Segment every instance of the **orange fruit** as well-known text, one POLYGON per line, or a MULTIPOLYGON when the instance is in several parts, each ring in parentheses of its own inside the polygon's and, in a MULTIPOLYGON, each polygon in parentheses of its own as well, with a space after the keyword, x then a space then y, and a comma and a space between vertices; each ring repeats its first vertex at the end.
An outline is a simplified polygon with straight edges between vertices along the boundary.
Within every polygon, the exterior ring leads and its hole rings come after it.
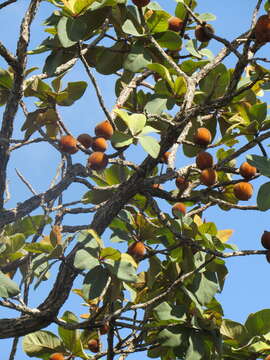
POLYGON ((88 349, 92 352, 96 353, 99 352, 99 340, 97 339, 90 339, 88 342, 88 349))
POLYGON ((128 249, 127 253, 133 257, 140 259, 141 258, 145 255, 146 249, 144 243, 141 241, 137 241, 133 243, 128 247, 128 249))
POLYGON ((235 183, 233 190, 234 190, 234 194, 237 199, 245 201, 249 200, 252 196, 253 192, 253 187, 250 183, 246 182, 240 182, 236 184, 235 183))
POLYGON ((261 243, 264 248, 269 249, 270 249, 270 232, 266 231, 265 230, 261 238, 261 243))
POLYGON ((183 191, 187 189, 189 185, 189 183, 184 176, 178 176, 175 180, 175 184, 179 190, 183 192, 183 191))
POLYGON ((69 135, 65 135, 61 137, 59 141, 59 146, 61 150, 62 151, 71 154, 75 154, 78 150, 77 145, 77 141, 73 136, 69 135))
POLYGON ((112 136, 114 132, 113 128, 109 121, 104 121, 96 125, 95 129, 95 133, 97 137, 102 137, 106 139, 107 140, 109 140, 112 136))
POLYGON ((164 153, 161 158, 160 161, 162 163, 168 164, 168 160, 170 155, 170 152, 168 151, 164 153))
POLYGON ((94 151, 105 152, 107 150, 108 146, 107 142, 106 142, 105 138, 101 137, 97 137, 93 139, 92 144, 91 146, 94 151))
POLYGON ((211 154, 203 151, 199 153, 196 158, 196 164, 199 169, 202 170, 209 168, 211 168, 213 165, 213 158, 211 154))
POLYGON ((197 129, 194 135, 194 142, 199 145, 206 146, 210 144, 212 140, 212 136, 210 131, 207 128, 203 127, 202 127, 197 129))
POLYGON ((184 204, 180 202, 176 203, 175 203, 172 208, 172 213, 176 218, 179 217, 177 213, 177 211, 178 211, 184 215, 186 214, 186 208, 185 204, 184 204))
POLYGON ((240 167, 239 169, 239 173, 246 179, 249 179, 256 175, 257 171, 256 167, 252 166, 247 162, 243 162, 240 167))
POLYGON ((170 19, 169 17, 168 24, 168 29, 172 31, 179 32, 182 30, 183 26, 183 20, 177 17, 171 17, 170 19))
POLYGON ((77 138, 78 142, 79 142, 87 149, 91 147, 92 141, 92 137, 90 135, 83 133, 85 134, 80 134, 77 138))
POLYGON ((266 14, 261 16, 258 19, 254 29, 255 37, 258 42, 269 42, 270 40, 270 16, 266 14))
POLYGON ((54 353, 50 355, 49 360, 65 360, 65 358, 63 354, 61 353, 54 353))
POLYGON ((94 152, 89 156, 88 160, 88 164, 87 164, 90 169, 99 171, 105 169, 108 164, 108 159, 107 155, 102 152, 94 152))
POLYGON ((210 24, 206 24, 204 25, 197 25, 195 29, 195 36, 197 40, 201 42, 205 42, 209 41, 212 37, 211 34, 209 34, 204 30, 206 29, 211 33, 214 34, 214 29, 210 24))
POLYGON ((200 177, 200 182, 205 185, 209 187, 213 186, 217 181, 217 174, 215 170, 211 168, 206 169, 202 170, 200 177))
POLYGON ((103 335, 107 333, 108 333, 109 329, 109 325, 110 324, 106 323, 100 328, 100 334, 103 335))

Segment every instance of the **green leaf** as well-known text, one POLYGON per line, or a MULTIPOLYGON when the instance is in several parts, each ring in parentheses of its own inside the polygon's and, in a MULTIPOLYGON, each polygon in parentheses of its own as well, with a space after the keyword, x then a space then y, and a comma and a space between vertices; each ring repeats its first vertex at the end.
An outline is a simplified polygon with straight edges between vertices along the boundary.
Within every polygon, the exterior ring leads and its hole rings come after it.
POLYGON ((166 329, 160 331, 157 337, 160 341, 162 346, 171 347, 177 347, 181 345, 185 339, 186 337, 184 333, 183 335, 183 331, 181 327, 177 326, 170 328, 170 330, 166 329))
MULTIPOLYGON (((59 48, 61 49, 53 50, 50 54, 46 59, 45 62, 43 69, 43 73, 45 73, 50 76, 54 75, 55 72, 58 67, 72 59, 74 56, 74 52, 70 50, 71 51, 67 52, 66 49, 63 49, 59 48)), ((60 89, 56 90, 54 91, 60 91, 58 90, 60 89)), ((62 74, 61 77, 63 76, 62 74)))
POLYGON ((152 61, 151 57, 151 53, 145 47, 143 43, 139 43, 137 42, 131 49, 123 64, 124 69, 135 73, 140 71, 147 67, 147 65, 151 63, 152 61))
POLYGON ((251 116, 252 120, 255 120, 261 123, 266 119, 267 113, 267 103, 260 103, 258 104, 254 104, 249 110, 249 112, 251 116))
POLYGON ((160 150, 160 146, 158 142, 155 138, 148 136, 139 136, 138 138, 139 142, 143 148, 151 157, 156 158, 158 157, 160 150))
POLYGON ((43 215, 38 215, 34 216, 28 216, 22 219, 17 221, 14 223, 5 227, 5 235, 13 235, 19 233, 23 233, 26 238, 31 235, 36 233, 40 226, 40 225, 44 223, 44 225, 50 224, 52 220, 50 218, 46 217, 43 215))
POLYGON ((149 97, 149 100, 145 106, 144 111, 145 111, 150 114, 160 115, 160 114, 164 112, 164 110, 168 110, 170 107, 171 101, 167 96, 163 96, 158 94, 154 94, 149 97))
POLYGON ((100 253, 100 258, 104 260, 106 259, 119 260, 120 260, 121 256, 121 252, 116 249, 115 249, 111 247, 105 247, 107 248, 103 248, 100 253))
POLYGON ((205 350, 204 349, 204 342, 202 336, 202 334, 197 334, 199 333, 192 332, 190 337, 189 338, 189 346, 186 355, 185 360, 199 360, 203 359, 205 350))
POLYGON ((197 41, 195 40, 190 40, 188 41, 187 41, 186 45, 186 49, 189 53, 197 58, 201 59, 202 57, 202 56, 198 50, 197 49, 197 41))
POLYGON ((146 123, 146 116, 143 114, 132 114, 129 118, 129 122, 128 126, 133 136, 135 136, 139 134, 143 129, 146 123))
POLYGON ((200 303, 200 304, 205 305, 209 303, 212 299, 218 290, 219 288, 216 276, 212 273, 208 272, 203 272, 205 273, 197 273, 194 278, 192 285, 192 291, 200 303))
POLYGON ((99 204, 109 199, 115 191, 115 189, 94 189, 96 190, 91 190, 85 193, 82 199, 82 202, 86 204, 88 203, 95 204, 99 204))
POLYGON ((264 211, 270 209, 270 182, 268 182, 260 186, 257 196, 257 203, 259 210, 264 211))
POLYGON ((83 244, 84 244, 84 248, 77 251, 75 257, 74 262, 74 266, 79 269, 91 269, 99 265, 99 261, 100 245, 96 239, 90 234, 86 232, 81 232, 80 235, 77 240, 83 244))
POLYGON ((69 36, 68 29, 68 25, 72 20, 73 19, 63 16, 60 20, 57 25, 57 34, 62 46, 65 48, 71 47, 71 46, 75 45, 77 41, 71 40, 69 36))
POLYGON ((83 284, 83 288, 82 289, 84 298, 88 300, 91 300, 96 298, 99 297, 102 293, 108 281, 109 277, 108 271, 101 266, 99 265, 90 270, 85 277, 83 284))
POLYGON ((31 357, 44 357, 49 355, 55 352, 66 352, 60 340, 57 336, 50 332, 41 330, 27 335, 23 339, 23 349, 26 354, 31 357))
POLYGON ((145 34, 143 27, 133 22, 132 21, 131 19, 127 19, 124 23, 122 27, 122 29, 124 33, 132 35, 137 37, 144 36, 145 34))
POLYGON ((210 96, 212 100, 220 97, 223 96, 226 90, 230 80, 230 75, 226 68, 224 64, 219 64, 215 69, 211 70, 207 76, 202 80, 200 82, 200 88, 205 94, 205 96, 210 96))
POLYGON ((181 76, 182 77, 177 77, 174 83, 173 88, 174 89, 174 93, 179 97, 183 96, 186 92, 187 91, 187 87, 185 79, 181 76))
POLYGON ((82 97, 87 87, 87 83, 83 81, 80 81, 76 82, 69 82, 67 88, 57 95, 56 99, 56 103, 61 106, 69 106, 73 104, 74 102, 82 97), (62 97, 61 98, 61 94, 63 94, 66 96, 62 97))
POLYGON ((0 86, 4 88, 9 90, 12 89, 13 83, 13 74, 10 72, 1 68, 0 69, 0 86))
POLYGON ((199 15, 198 18, 202 21, 209 22, 207 21, 212 21, 216 20, 216 16, 214 14, 210 13, 203 13, 199 15))
POLYGON ((248 334, 247 331, 247 329, 241 324, 237 322, 227 319, 223 319, 222 322, 221 326, 220 331, 223 336, 225 336, 230 339, 235 340, 239 343, 243 340, 242 339, 246 338, 248 334))
POLYGON ((172 16, 166 12, 162 10, 157 10, 153 12, 153 14, 147 20, 147 25, 150 32, 151 33, 160 33, 165 31, 168 30, 168 19, 172 16))
MULTIPOLYGON (((102 74, 107 75, 112 74, 119 70, 123 67, 124 60, 126 57, 127 52, 128 54, 128 47, 125 41, 120 41, 116 43, 116 44, 109 48, 101 47, 97 54, 95 67, 98 72, 102 74)), ((88 60, 91 59, 90 54, 91 56, 92 50, 91 48, 89 51, 89 55, 88 60)))
POLYGON ((217 228, 215 224, 216 223, 209 222, 208 223, 204 223, 198 227, 198 229, 201 234, 205 234, 207 233, 214 236, 217 235, 217 228))
POLYGON ((10 280, 8 276, 4 274, 0 271, 0 297, 8 298, 13 297, 19 294, 20 292, 20 290, 18 286, 14 281, 10 280))
POLYGON ((155 71, 157 73, 165 80, 166 80, 172 89, 174 87, 173 83, 172 78, 169 71, 164 65, 157 63, 152 63, 147 66, 149 70, 155 71))
POLYGON ((254 313, 250 314, 247 319, 245 323, 245 327, 246 327, 248 331, 250 336, 257 336, 265 334, 269 332, 270 332, 270 309, 265 309, 254 313))
POLYGON ((248 155, 246 156, 248 164, 255 166, 259 171, 262 175, 270 177, 270 159, 265 158, 264 156, 252 155, 248 155))
POLYGON ((124 260, 117 261, 108 259, 104 263, 105 265, 109 271, 113 274, 120 280, 122 280, 128 282, 136 282, 137 278, 136 274, 136 270, 133 265, 129 262, 124 260))
POLYGON ((174 321, 178 322, 182 319, 185 314, 185 310, 183 306, 172 306, 167 303, 168 302, 163 302, 154 308, 154 315, 155 313, 159 320, 167 321, 169 320, 170 322, 174 320, 174 321))
POLYGON ((167 31, 159 33, 158 33, 154 35, 155 38, 158 43, 162 48, 166 48, 169 50, 175 51, 176 50, 180 50, 182 45, 182 41, 181 39, 177 33, 173 31, 167 31))
POLYGON ((121 148, 128 145, 132 144, 133 140, 133 137, 129 134, 127 134, 116 131, 113 135, 111 139, 112 145, 116 148, 121 148))
POLYGON ((27 251, 33 253, 50 253, 53 249, 54 248, 53 246, 49 244, 39 243, 26 243, 23 248, 27 251))

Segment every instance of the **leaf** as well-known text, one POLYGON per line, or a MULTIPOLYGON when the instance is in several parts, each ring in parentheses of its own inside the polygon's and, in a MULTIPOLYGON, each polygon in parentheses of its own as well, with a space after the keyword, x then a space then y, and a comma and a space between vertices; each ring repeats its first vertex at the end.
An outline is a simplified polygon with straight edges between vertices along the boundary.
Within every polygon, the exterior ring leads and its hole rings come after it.
POLYGON ((52 353, 57 352, 66 352, 60 340, 57 336, 50 332, 41 330, 27 335, 23 339, 23 349, 26 354, 31 357, 43 357, 52 353))
POLYGON ((82 97, 87 87, 87 83, 83 81, 79 81, 75 82, 69 82, 67 88, 57 95, 56 99, 56 103, 61 106, 69 106, 73 104, 74 102, 82 97), (61 98, 61 94, 65 94, 65 96, 61 98))
POLYGON ((246 156, 248 164, 255 166, 259 171, 262 175, 270 177, 270 159, 265 158, 264 156, 252 155, 248 155, 246 156))
POLYGON ((82 237, 77 240, 83 244, 84 244, 84 248, 83 249, 79 249, 76 253, 74 261, 74 266, 79 269, 91 269, 99 265, 99 260, 100 246, 96 239, 90 234, 85 232, 81 232, 80 236, 82 237))
POLYGON ((223 319, 222 322, 221 326, 220 331, 223 336, 225 336, 230 339, 237 340, 238 343, 240 343, 243 338, 247 337, 248 333, 247 334, 247 329, 241 324, 237 322, 227 319, 223 319))
POLYGON ((139 136, 138 138, 139 142, 143 148, 151 157, 156 158, 159 156, 160 148, 160 146, 158 142, 155 138, 148 136, 139 136))
POLYGON ((31 235, 36 233, 40 226, 40 225, 44 223, 44 225, 50 224, 52 220, 48 217, 46 217, 43 215, 38 215, 34 216, 28 216, 22 219, 17 221, 12 224, 5 227, 5 235, 13 235, 17 233, 23 233, 26 238, 31 235))
POLYGON ((109 259, 104 262, 105 265, 109 271, 113 274, 120 280, 122 280, 128 282, 136 282, 137 278, 136 274, 136 270, 133 265, 129 262, 124 260, 117 261, 111 260, 109 259))
POLYGON ((20 290, 17 284, 13 281, 9 279, 9 277, 0 271, 0 297, 7 298, 13 297, 19 294, 20 292, 20 290))
POLYGON ((168 30, 168 19, 172 16, 166 12, 162 10, 157 10, 153 12, 153 14, 147 20, 147 25, 150 32, 151 33, 160 33, 165 31, 168 30))
POLYGON ((163 48, 168 48, 166 49, 174 51, 176 50, 180 50, 182 45, 182 41, 178 34, 176 32, 172 31, 164 31, 166 32, 156 33, 154 36, 159 45, 163 48))
POLYGON ((227 229, 225 230, 218 230, 216 235, 220 241, 224 243, 225 242, 227 242, 232 235, 234 231, 235 230, 227 229))
POLYGON ((122 27, 122 29, 124 33, 132 35, 138 37, 143 36, 145 35, 143 27, 134 23, 131 19, 127 19, 124 23, 122 27))
POLYGON ((106 247, 108 248, 103 248, 100 253, 100 258, 104 260, 105 259, 119 260, 121 257, 121 252, 118 250, 111 247, 106 247))
POLYGON ((129 123, 128 125, 131 132, 133 136, 135 136, 139 134, 143 129, 146 123, 146 116, 143 114, 132 114, 129 118, 129 123))
POLYGON ((152 62, 151 55, 149 51, 144 45, 137 42, 131 49, 123 64, 124 69, 130 71, 134 73, 139 72, 145 68, 152 62))
POLYGON ((202 21, 209 22, 207 21, 212 21, 216 20, 216 16, 214 14, 210 13, 203 13, 199 15, 198 18, 202 21))
POLYGON ((154 313, 158 318, 160 320, 169 321, 167 320, 171 321, 175 320, 175 321, 179 322, 181 318, 185 315, 185 310, 180 306, 172 306, 167 303, 168 302, 163 302, 154 308, 154 313))
POLYGON ((165 110, 168 110, 170 106, 170 99, 168 99, 168 97, 157 94, 154 94, 149 97, 149 100, 145 106, 144 111, 145 111, 150 114, 159 115, 165 110))
POLYGON ((82 289, 84 298, 88 300, 92 300, 100 296, 102 293, 108 281, 109 277, 108 271, 101 266, 99 265, 90 270, 86 275, 83 283, 83 287, 82 289))
POLYGON ((174 84, 173 83, 172 78, 169 71, 164 65, 157 63, 152 63, 147 66, 149 70, 155 71, 157 73, 165 80, 167 81, 171 88, 173 88, 174 84))
POLYGON ((270 182, 268 182, 260 186, 257 196, 257 203, 259 210, 264 211, 270 209, 270 182))
POLYGON ((201 59, 202 57, 202 56, 198 50, 197 49, 197 41, 195 40, 190 40, 188 41, 187 41, 186 45, 186 49, 189 53, 197 58, 201 59))
POLYGON ((200 303, 200 304, 205 305, 209 303, 212 299, 218 290, 219 288, 215 274, 209 272, 206 272, 202 273, 197 273, 194 278, 192 285, 192 291, 200 303))
POLYGON ((27 251, 33 253, 50 253, 53 249, 54 247, 52 245, 40 243, 26 243, 23 248, 27 251))
POLYGON ((267 113, 267 103, 260 103, 258 104, 254 104, 249 110, 249 112, 251 116, 252 120, 255 120, 261 123, 266 119, 267 113))
POLYGON ((192 332, 190 337, 189 338, 189 346, 186 355, 185 360, 198 360, 203 359, 205 350, 204 349, 204 342, 202 336, 202 334, 197 334, 199 333, 192 332))
POLYGON ((245 323, 245 327, 246 327, 248 331, 250 336, 257 336, 265 334, 269 332, 270 332, 270 309, 265 309, 254 313, 250 314, 247 319, 245 323))
POLYGON ((161 331, 160 331, 157 337, 160 341, 162 346, 171 347, 176 347, 180 346, 183 342, 186 336, 182 333, 183 331, 182 328, 176 326, 171 328, 169 329, 171 330, 165 329, 161 331), (182 330, 181 333, 180 330, 181 330, 182 330))
POLYGON ((116 148, 121 148, 129 145, 132 144, 133 140, 133 138, 131 135, 123 133, 116 131, 113 135, 111 139, 112 145, 116 148))
POLYGON ((70 23, 71 19, 67 17, 63 16, 60 20, 57 25, 57 34, 62 46, 65 48, 66 48, 70 47, 76 44, 76 41, 70 39, 67 31, 68 23, 70 23))
POLYGON ((95 204, 99 204, 107 200, 111 197, 115 190, 113 189, 94 189, 96 190, 91 190, 85 193, 82 199, 82 202, 86 204, 89 203, 95 204))

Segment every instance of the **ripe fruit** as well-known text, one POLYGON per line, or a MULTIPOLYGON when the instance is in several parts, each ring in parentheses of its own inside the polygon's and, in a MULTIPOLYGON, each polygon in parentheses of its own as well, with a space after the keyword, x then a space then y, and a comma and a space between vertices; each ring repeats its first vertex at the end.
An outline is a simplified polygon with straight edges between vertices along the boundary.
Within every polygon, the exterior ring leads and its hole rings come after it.
POLYGON ((113 128, 109 121, 104 121, 95 126, 95 133, 97 137, 102 137, 108 140, 112 137, 114 130, 113 132, 113 128))
MULTIPOLYGON (((266 254, 266 259, 270 264, 270 250, 268 250, 266 254)), ((267 357, 270 359, 270 356, 267 357)))
POLYGON ((160 184, 152 184, 152 188, 157 189, 162 189, 162 185, 160 184))
POLYGON ((90 339, 88 342, 88 349, 93 352, 95 353, 99 352, 99 340, 97 339, 90 339))
POLYGON ((257 170, 256 167, 252 166, 247 162, 243 162, 240 167, 239 169, 239 173, 246 179, 249 179, 256 175, 257 170))
POLYGON ((162 156, 160 162, 163 163, 168 164, 168 160, 170 155, 170 152, 165 152, 162 156))
POLYGON ((185 190, 186 190, 189 185, 189 183, 185 178, 184 176, 180 176, 176 178, 175 183, 178 189, 183 192, 185 190))
POLYGON ((199 153, 196 158, 196 164, 199 169, 202 170, 209 168, 211 168, 213 165, 213 158, 211 154, 203 151, 199 153))
POLYGON ((79 135, 77 138, 78 142, 79 142, 87 149, 91 146, 93 138, 89 135, 84 133, 84 134, 79 135))
POLYGON ((65 358, 63 354, 61 353, 54 353, 50 355, 49 360, 65 360, 65 358))
POLYGON ((150 0, 132 0, 133 4, 137 6, 138 7, 143 7, 149 4, 150 2, 150 0))
POLYGON ((270 40, 270 19, 269 15, 266 14, 259 17, 255 26, 254 33, 255 33, 255 37, 258 42, 269 42, 270 40))
POLYGON ((270 249, 270 232, 266 231, 265 230, 261 238, 261 243, 264 248, 269 249, 270 249))
POLYGON ((263 360, 270 360, 270 355, 269 355, 263 360))
POLYGON ((137 258, 139 259, 143 257, 146 251, 146 249, 144 243, 140 241, 137 241, 133 243, 128 247, 128 249, 127 253, 133 257, 137 258))
POLYGON ((214 29, 210 24, 207 24, 203 25, 197 25, 195 29, 195 36, 197 40, 201 42, 205 42, 209 41, 212 37, 211 35, 212 34, 214 34, 214 29), (208 34, 206 31, 206 29, 210 32, 211 34, 208 34))
POLYGON ((103 324, 103 325, 100 329, 100 334, 103 335, 108 333, 109 329, 109 325, 110 324, 107 323, 103 324))
POLYGON ((240 182, 234 185, 234 195, 235 195, 237 199, 245 201, 250 199, 253 193, 253 187, 250 183, 244 182, 240 182))
POLYGON ((107 155, 102 152, 94 152, 89 156, 88 161, 88 167, 93 170, 101 170, 105 169, 108 163, 108 159, 107 155))
POLYGON ((212 136, 210 131, 206 128, 202 127, 197 129, 194 135, 194 142, 199 145, 206 146, 210 144, 212 140, 212 136))
POLYGON ((183 20, 177 17, 171 17, 170 19, 169 17, 168 24, 168 29, 172 31, 179 32, 182 30, 183 26, 183 20))
POLYGON ((73 137, 70 135, 64 135, 66 136, 62 136, 59 141, 59 146, 61 150, 62 151, 67 153, 72 154, 76 153, 78 151, 77 144, 77 140, 73 137))
POLYGON ((178 211, 184 215, 186 214, 186 208, 185 204, 184 204, 180 202, 176 203, 175 203, 172 208, 172 213, 176 218, 179 217, 177 211, 178 213, 178 211))
POLYGON ((92 140, 92 144, 91 146, 94 151, 105 152, 107 150, 108 146, 107 142, 106 142, 105 138, 101 137, 97 137, 92 140))
POLYGON ((204 169, 201 173, 200 178, 200 182, 205 185, 209 187, 213 185, 217 182, 217 174, 215 170, 210 168, 208 169, 204 169))

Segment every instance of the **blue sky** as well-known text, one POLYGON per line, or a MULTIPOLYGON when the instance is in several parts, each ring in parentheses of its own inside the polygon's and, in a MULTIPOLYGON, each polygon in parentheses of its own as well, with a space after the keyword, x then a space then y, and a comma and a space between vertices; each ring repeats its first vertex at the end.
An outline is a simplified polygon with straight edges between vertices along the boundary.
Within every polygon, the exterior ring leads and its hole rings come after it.
MULTIPOLYGON (((223 293, 218 297, 224 308, 225 316, 234 320, 243 322, 249 314, 270 306, 267 280, 270 267, 263 256, 246 256, 226 260, 230 272, 223 293)), ((7 204, 8 208, 13 207, 18 201, 22 201, 31 195, 15 174, 15 168, 21 171, 38 192, 44 191, 54 175, 60 160, 59 154, 53 149, 44 144, 35 144, 17 151, 12 156, 9 166, 9 172, 11 199, 7 204)), ((242 212, 235 210, 224 212, 217 208, 210 208, 205 213, 206 221, 214 221, 220 229, 235 229, 231 242, 236 244, 240 249, 261 249, 260 238, 264 230, 270 230, 269 212, 264 213, 251 211, 242 212)), ((212 23, 216 30, 217 35, 230 39, 247 30, 251 21, 251 11, 256 2, 255 0, 228 0, 224 1, 208 0, 199 0, 198 12, 213 12, 217 17, 216 21, 212 23)), ((66 125, 74 135, 86 132, 91 134, 96 123, 104 119, 103 114, 100 109, 91 84, 90 83, 84 97, 69 108, 61 108, 60 111, 66 125)), ((28 2, 23 0, 0 11, 0 26, 1 40, 12 52, 15 48, 19 29, 20 18, 28 2)), ((41 23, 51 14, 52 6, 42 1, 39 13, 33 25, 33 30, 30 49, 36 48, 47 35, 42 31, 41 23)), ((111 109, 115 102, 113 75, 110 81, 97 73, 97 79, 102 90, 107 107, 111 109)), ((76 65, 70 75, 66 76, 66 81, 83 80, 88 81, 81 66, 76 65)), ((36 294, 32 295, 30 305, 35 306, 46 296, 48 289, 48 283, 41 286, 36 294)), ((75 185, 66 197, 65 201, 73 200, 86 191, 81 186, 75 185)), ((34 55, 29 58, 29 67, 36 66, 42 67, 44 56, 34 55)), ((24 119, 19 111, 15 125, 14 138, 21 138, 20 129, 24 119)), ((173 15, 176 2, 172 0, 160 0, 159 2, 164 8, 173 15)), ((76 219, 70 216, 66 218, 65 223, 84 223, 89 220, 89 214, 76 219)), ((138 162, 139 157, 141 161, 145 154, 138 149, 129 152, 131 161, 138 162)), ((67 308, 77 308, 81 302, 78 297, 72 295, 67 308)), ((4 349, 4 359, 8 359, 10 340, 2 340, 2 349, 4 349)), ((83 154, 79 153, 73 156, 74 162, 86 163, 86 158, 83 154)), ((209 47, 215 55, 222 46, 212 40, 209 47)), ((268 56, 270 44, 266 44, 259 54, 263 56, 268 56)), ((180 152, 178 153, 176 166, 180 167, 185 163, 180 152)), ((1 309, 1 318, 18 315, 1 309)), ((16 359, 23 360, 27 358, 19 347, 16 359)), ((226 66, 233 66, 235 60, 232 55, 226 61, 226 66)), ((248 204, 256 204, 256 190, 255 194, 248 204)), ((0 59, 0 66, 6 68, 6 64, 0 59)), ((240 158, 237 162, 239 166, 245 158, 240 158)), ((103 239, 108 244, 106 233, 103 239)), ((255 184, 259 185, 262 181, 256 180, 255 184)), ((34 110, 34 106, 29 104, 29 108, 34 110)), ((169 212, 168 207, 164 206, 164 210, 169 212)), ((81 312, 85 312, 85 308, 81 307, 81 312)), ((169 184, 169 188, 173 186, 169 184)))

